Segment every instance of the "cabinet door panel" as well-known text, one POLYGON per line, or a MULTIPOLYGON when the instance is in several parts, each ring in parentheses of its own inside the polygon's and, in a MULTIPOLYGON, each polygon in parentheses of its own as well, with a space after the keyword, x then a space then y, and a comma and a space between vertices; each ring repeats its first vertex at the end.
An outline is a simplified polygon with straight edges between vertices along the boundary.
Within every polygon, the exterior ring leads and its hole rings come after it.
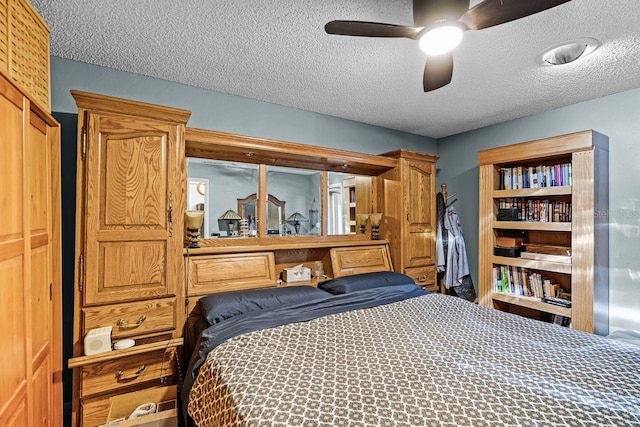
POLYGON ((0 362, 2 367, 12 367, 9 369, 3 369, 0 375, 2 387, 0 387, 0 402, 8 402, 17 397, 17 392, 24 383, 27 374, 26 369, 27 350, 26 335, 25 300, 23 266, 23 254, 8 259, 0 260, 0 290, 4 303, 3 308, 0 312, 0 321, 3 326, 3 332, 0 336, 0 343, 2 350, 0 354, 0 362))
POLYGON ((48 278, 49 254, 47 246, 43 246, 32 250, 31 259, 31 309, 33 326, 32 337, 32 342, 33 356, 35 357, 43 351, 47 351, 50 344, 51 325, 51 305, 49 284, 50 282, 48 278))
POLYGON ((49 228, 48 224, 49 220, 49 207, 48 203, 49 193, 49 176, 42 171, 49 171, 49 157, 47 137, 47 126, 36 114, 30 113, 30 125, 27 142, 27 166, 29 193, 30 221, 31 235, 47 233, 49 228))
POLYGON ((0 415, 0 423, 5 427, 21 427, 28 426, 27 400, 25 395, 24 398, 20 401, 18 406, 14 409, 6 412, 0 415))
POLYGON ((406 250, 405 260, 408 267, 415 267, 433 264, 435 260, 434 248, 435 238, 435 228, 432 220, 435 216, 435 204, 433 198, 435 191, 434 165, 430 163, 414 162, 409 161, 405 172, 407 208, 406 250))
POLYGON ((433 168, 431 164, 416 163, 408 162, 408 179, 409 193, 407 198, 409 205, 408 213, 410 225, 423 228, 432 226, 431 221, 430 208, 433 204, 432 198, 434 189, 433 177, 433 168))
POLYGON ((11 240, 22 235, 23 219, 22 201, 21 197, 23 193, 23 148, 21 144, 12 141, 22 141, 23 137, 22 126, 22 110, 14 103, 19 101, 21 106, 22 98, 11 100, 0 95, 0 127, 3 137, 3 141, 0 145, 0 157, 2 161, 2 167, 0 167, 0 183, 2 183, 2 192, 0 192, 0 215, 2 219, 0 223, 0 242, 11 240), (12 143, 5 143, 4 138, 12 143))
POLYGON ((97 287, 90 287, 86 295, 87 302, 96 302, 125 300, 169 294, 166 284, 165 265, 167 255, 166 250, 166 241, 144 241, 138 242, 106 242, 99 244, 99 268, 95 271, 100 274, 97 280, 97 287))
POLYGON ((139 228, 148 229, 166 228, 167 161, 166 156, 166 135, 161 134, 145 136, 130 135, 126 137, 112 136, 108 134, 101 135, 101 159, 104 166, 100 170, 105 174, 101 176, 100 188, 104 194, 100 229, 120 228, 133 229, 139 228))
POLYGON ((179 255, 182 245, 178 238, 179 232, 173 225, 174 216, 173 209, 179 207, 180 195, 174 195, 170 188, 174 188, 178 172, 175 168, 178 144, 176 127, 165 123, 106 114, 87 114, 88 132, 85 193, 86 199, 86 260, 84 303, 89 305, 171 295, 176 281, 174 269, 168 269, 169 259, 179 255))
POLYGON ((50 362, 48 354, 39 366, 34 365, 33 386, 34 394, 33 403, 33 426, 42 426, 57 425, 58 420, 53 420, 50 424, 51 416, 51 404, 50 399, 51 391, 50 372, 51 370, 49 366, 50 362))

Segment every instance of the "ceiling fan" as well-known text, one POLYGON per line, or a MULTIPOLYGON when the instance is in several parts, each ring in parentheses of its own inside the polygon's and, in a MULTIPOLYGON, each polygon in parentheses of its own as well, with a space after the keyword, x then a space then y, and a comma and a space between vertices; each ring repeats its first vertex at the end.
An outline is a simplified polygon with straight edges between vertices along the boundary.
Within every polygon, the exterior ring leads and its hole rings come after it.
POLYGON ((419 41, 421 48, 428 56, 424 71, 423 84, 425 93, 450 84, 453 71, 453 56, 452 51, 460 42, 465 30, 479 30, 519 19, 557 6, 571 0, 485 0, 469 9, 469 0, 413 0, 413 9, 414 27, 391 24, 359 21, 333 20, 324 25, 327 34, 370 37, 410 38, 419 41))

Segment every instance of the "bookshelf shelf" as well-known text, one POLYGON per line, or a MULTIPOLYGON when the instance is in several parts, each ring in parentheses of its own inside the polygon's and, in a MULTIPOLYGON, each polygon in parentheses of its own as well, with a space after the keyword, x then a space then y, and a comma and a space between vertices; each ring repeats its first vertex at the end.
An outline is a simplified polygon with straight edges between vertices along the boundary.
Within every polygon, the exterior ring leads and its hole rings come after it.
POLYGON ((558 186, 556 187, 534 188, 511 190, 494 190, 492 196, 494 199, 503 198, 525 197, 529 198, 538 197, 561 196, 572 195, 572 187, 568 186, 558 186))
POLYGON ((546 303, 541 302, 539 298, 528 297, 516 295, 497 292, 492 292, 491 297, 494 301, 499 301, 544 312, 563 316, 567 317, 571 317, 571 308, 567 308, 546 303))
POLYGON ((569 222, 549 222, 527 221, 493 221, 492 227, 495 229, 524 230, 556 231, 561 232, 570 232, 572 224, 569 222))
POLYGON ((574 329, 602 335, 608 335, 608 221, 596 213, 608 210, 608 137, 593 131, 580 132, 484 150, 478 154, 480 172, 478 298, 481 305, 542 319, 548 314, 570 317, 574 329), (493 255, 497 237, 525 237, 531 246, 546 250, 552 247, 565 247, 571 251, 571 258, 565 263, 539 259, 513 258, 493 255), (532 213, 552 217, 547 204, 544 210, 533 210, 549 200, 562 206, 555 211, 563 215, 567 203, 570 222, 525 221, 498 221, 498 213, 505 201, 523 209, 522 218, 532 213), (568 182, 572 184, 537 188, 503 189, 530 185, 522 176, 519 169, 528 170, 529 177, 551 170, 560 171, 553 178, 545 177, 544 182, 568 182), (541 294, 555 296, 556 291, 570 296, 573 305, 570 309, 541 302, 541 294), (515 169, 520 182, 512 181, 515 169), (514 293, 496 292, 510 290, 514 293))
POLYGON ((572 269, 572 265, 568 264, 552 262, 518 258, 496 256, 492 256, 491 261, 493 264, 506 265, 537 270, 566 274, 571 274, 572 269))

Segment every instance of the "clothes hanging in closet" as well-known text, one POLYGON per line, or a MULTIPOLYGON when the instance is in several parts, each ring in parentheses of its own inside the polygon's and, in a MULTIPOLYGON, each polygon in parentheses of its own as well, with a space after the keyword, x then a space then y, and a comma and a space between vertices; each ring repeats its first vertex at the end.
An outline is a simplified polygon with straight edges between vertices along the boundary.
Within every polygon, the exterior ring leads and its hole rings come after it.
POLYGON ((437 212, 436 251, 437 268, 440 273, 444 273, 445 288, 447 293, 453 295, 472 301, 476 300, 476 294, 470 274, 469 269, 465 242, 457 213, 453 207, 446 207, 442 193, 438 193, 436 198, 437 212))

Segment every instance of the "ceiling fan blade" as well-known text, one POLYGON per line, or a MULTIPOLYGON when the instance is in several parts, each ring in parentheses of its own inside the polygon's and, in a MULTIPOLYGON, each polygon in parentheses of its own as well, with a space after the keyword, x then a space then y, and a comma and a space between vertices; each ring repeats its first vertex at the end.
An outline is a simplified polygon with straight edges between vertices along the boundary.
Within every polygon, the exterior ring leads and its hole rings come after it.
POLYGON ((414 27, 424 27, 444 19, 453 21, 457 21, 461 15, 469 10, 469 0, 413 0, 413 7, 414 27))
POLYGON ((425 67, 423 79, 423 86, 425 92, 433 91, 450 83, 452 78, 453 68, 453 54, 451 52, 440 55, 428 57, 425 67))
POLYGON ((467 11, 460 19, 470 30, 479 30, 519 19, 546 10, 567 2, 571 0, 485 0, 467 11))
POLYGON ((414 38, 418 33, 420 29, 392 24, 358 21, 345 21, 337 20, 328 22, 325 26, 325 31, 329 34, 354 36, 373 37, 387 37, 414 38))

